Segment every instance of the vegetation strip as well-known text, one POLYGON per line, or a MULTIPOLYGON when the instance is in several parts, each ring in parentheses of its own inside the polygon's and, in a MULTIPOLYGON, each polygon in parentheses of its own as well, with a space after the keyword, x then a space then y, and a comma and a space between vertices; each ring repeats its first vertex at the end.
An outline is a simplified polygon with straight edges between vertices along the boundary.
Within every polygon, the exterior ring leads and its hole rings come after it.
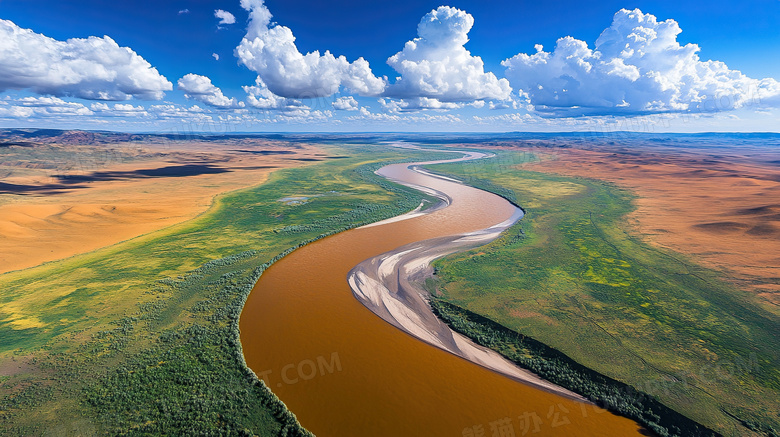
POLYGON ((497 351, 509 360, 549 381, 580 394, 603 408, 632 419, 645 426, 660 436, 714 436, 718 434, 665 406, 656 399, 625 384, 603 375, 577 363, 566 355, 544 344, 505 327, 491 320, 439 299, 431 298, 430 303, 436 315, 457 332, 470 338, 479 344, 497 351))
POLYGON ((160 236, 3 277, 3 301, 13 303, 46 287, 47 293, 67 292, 68 306, 50 304, 46 314, 58 321, 68 314, 78 322, 54 326, 56 330, 31 330, 25 340, 24 332, 0 325, 0 334, 15 340, 0 351, 24 359, 35 368, 35 375, 1 379, 0 430, 9 435, 53 433, 154 435, 159 434, 205 434, 308 435, 282 403, 246 368, 238 341, 237 322, 244 300, 264 268, 296 248, 328 235, 413 210, 426 196, 373 175, 374 169, 408 155, 415 159, 427 159, 428 153, 399 153, 353 146, 349 149, 354 158, 276 173, 265 185, 223 196, 215 209, 197 219, 160 236), (187 261, 208 257, 216 246, 222 250, 248 249, 240 254, 209 261, 194 270, 150 284, 163 271, 180 271, 187 261), (323 194, 350 189, 348 195, 319 197, 307 205, 287 205, 276 200, 292 194, 323 194), (78 315, 109 302, 113 305, 129 303, 102 319, 78 315), (74 290, 91 280, 91 288, 74 290), (295 242, 288 250, 278 246, 295 242), (42 411, 53 411, 57 414, 47 417, 42 411))

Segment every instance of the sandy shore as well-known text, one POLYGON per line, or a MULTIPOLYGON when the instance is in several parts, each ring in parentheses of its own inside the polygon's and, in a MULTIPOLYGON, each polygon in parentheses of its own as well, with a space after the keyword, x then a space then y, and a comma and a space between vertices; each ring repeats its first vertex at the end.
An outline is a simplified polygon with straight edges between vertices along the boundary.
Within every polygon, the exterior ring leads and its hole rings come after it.
MULTIPOLYGON (((416 242, 366 260, 351 270, 348 276, 348 281, 355 297, 364 305, 384 320, 405 332, 429 344, 518 381, 577 400, 585 401, 581 396, 542 379, 530 372, 517 366, 494 351, 478 345, 466 337, 454 332, 434 315, 427 301, 429 294, 419 285, 434 272, 429 264, 435 259, 460 251, 468 250, 488 243, 499 237, 501 233, 522 218, 523 211, 515 207, 515 213, 508 219, 486 229, 469 233, 416 242)), ((436 192, 419 184, 413 184, 403 180, 393 179, 394 181, 434 195, 442 200, 439 204, 425 211, 416 211, 388 220, 383 223, 407 219, 445 207, 452 201, 446 193, 436 192)), ((485 154, 469 153, 461 159, 410 164, 408 168, 425 177, 453 180, 418 169, 420 165, 484 158, 485 154)), ((371 226, 381 225, 382 221, 371 226)), ((381 168, 377 173, 383 175, 381 168)))

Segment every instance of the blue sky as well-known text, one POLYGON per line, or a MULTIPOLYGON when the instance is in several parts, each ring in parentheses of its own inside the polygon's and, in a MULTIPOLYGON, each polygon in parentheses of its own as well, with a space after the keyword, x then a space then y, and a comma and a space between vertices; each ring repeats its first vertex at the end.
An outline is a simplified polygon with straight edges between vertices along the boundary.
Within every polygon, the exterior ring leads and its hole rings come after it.
POLYGON ((392 2, 272 0, 125 2, 47 0, 0 0, 0 87, 0 127, 50 127, 144 131, 537 131, 607 130, 670 131, 779 131, 780 108, 780 1, 649 2, 401 1, 392 2))

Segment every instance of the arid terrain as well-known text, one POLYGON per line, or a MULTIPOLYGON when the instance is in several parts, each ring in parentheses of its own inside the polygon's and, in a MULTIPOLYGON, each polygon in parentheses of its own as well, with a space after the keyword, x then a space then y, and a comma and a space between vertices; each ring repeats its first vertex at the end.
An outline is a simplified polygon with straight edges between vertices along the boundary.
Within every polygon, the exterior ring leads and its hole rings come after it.
POLYGON ((0 273, 26 268, 101 248, 185 221, 205 211, 218 194, 262 183, 273 170, 319 160, 324 156, 317 148, 303 144, 284 143, 258 138, 233 138, 223 141, 194 138, 190 141, 167 141, 163 137, 115 135, 75 132, 55 132, 51 135, 24 138, 22 133, 6 132, 0 136, 0 254, 0 273))
POLYGON ((525 165, 524 169, 599 179, 612 182, 635 192, 637 209, 630 217, 639 234, 653 243, 692 256, 703 264, 724 271, 743 288, 757 292, 776 308, 780 303, 780 170, 777 153, 770 150, 751 148, 720 148, 715 144, 710 147, 650 147, 640 149, 615 146, 588 150, 576 148, 533 149, 544 158, 541 162, 525 165))

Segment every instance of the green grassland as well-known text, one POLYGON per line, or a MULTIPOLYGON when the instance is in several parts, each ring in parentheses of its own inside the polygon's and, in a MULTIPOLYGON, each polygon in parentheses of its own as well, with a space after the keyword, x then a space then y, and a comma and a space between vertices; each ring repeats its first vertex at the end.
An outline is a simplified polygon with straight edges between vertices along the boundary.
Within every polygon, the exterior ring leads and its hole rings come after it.
POLYGON ((210 210, 192 221, 87 254, 0 276, 0 364, 6 369, 0 382, 0 435, 201 434, 307 435, 289 411, 244 365, 237 334, 237 322, 245 297, 264 268, 281 256, 304 243, 349 228, 390 217, 417 207, 425 195, 387 182, 372 173, 381 163, 406 159, 440 158, 444 155, 362 146, 339 147, 330 145, 325 148, 331 154, 350 157, 275 172, 263 185, 220 196, 210 210), (308 198, 298 203, 278 201, 292 195, 308 198))
POLYGON ((447 257, 434 263, 441 300, 482 316, 564 353, 581 365, 628 384, 702 424, 726 435, 771 434, 780 429, 780 364, 779 317, 762 309, 753 296, 731 287, 718 272, 702 268, 684 256, 649 245, 629 231, 625 216, 633 210, 632 194, 613 185, 595 180, 565 177, 520 170, 511 166, 533 158, 525 153, 499 152, 498 160, 431 166, 435 171, 455 175, 470 184, 492 191, 513 201, 525 209, 527 215, 499 239, 485 247, 447 257))

